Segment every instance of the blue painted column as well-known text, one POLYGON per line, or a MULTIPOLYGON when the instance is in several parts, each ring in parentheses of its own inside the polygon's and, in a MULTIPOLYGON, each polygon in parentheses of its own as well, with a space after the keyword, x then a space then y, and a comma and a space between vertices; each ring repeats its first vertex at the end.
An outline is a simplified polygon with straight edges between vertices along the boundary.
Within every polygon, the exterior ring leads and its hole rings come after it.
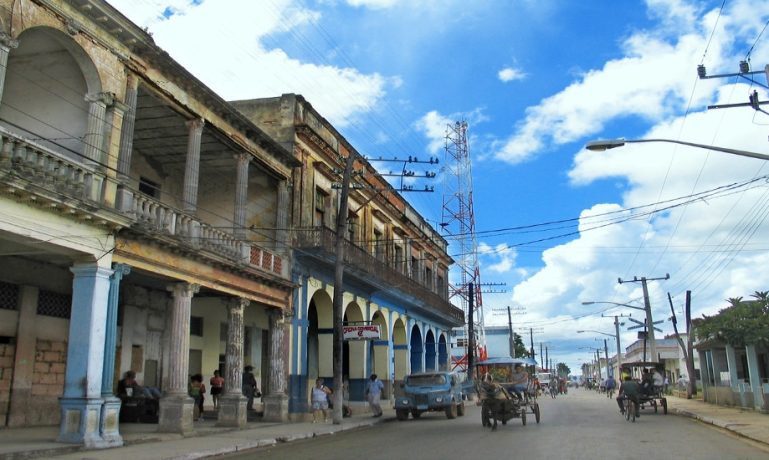
POLYGON ((64 393, 60 399, 61 413, 60 431, 58 441, 63 442, 83 444, 88 448, 108 447, 100 435, 100 421, 103 402, 101 395, 102 372, 104 363, 104 348, 106 316, 110 283, 109 279, 113 271, 93 263, 72 265, 71 271, 74 275, 73 283, 72 308, 70 320, 64 393))
POLYGON ((103 367, 101 395, 104 400, 101 416, 100 430, 103 441, 111 446, 123 446, 123 441, 119 431, 119 416, 121 401, 113 393, 114 374, 117 330, 117 315, 119 296, 119 290, 122 277, 130 273, 130 267, 124 264, 113 264, 113 273, 110 279, 108 299, 103 367))
POLYGON ((756 351, 755 344, 746 346, 747 361, 749 373, 749 379, 754 401, 753 400, 755 410, 761 410, 763 407, 763 400, 760 377, 758 356, 756 351))

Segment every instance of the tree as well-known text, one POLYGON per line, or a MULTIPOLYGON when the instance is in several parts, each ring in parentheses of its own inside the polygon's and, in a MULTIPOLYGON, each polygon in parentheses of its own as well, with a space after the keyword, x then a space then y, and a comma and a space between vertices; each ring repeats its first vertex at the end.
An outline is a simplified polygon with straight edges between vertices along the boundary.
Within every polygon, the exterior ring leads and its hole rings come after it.
POLYGON ((530 351, 528 350, 523 342, 522 337, 518 334, 514 332, 514 344, 515 356, 518 358, 531 357, 530 351))
POLYGON ((713 339, 722 341, 730 345, 740 347, 748 345, 764 345, 769 344, 769 301, 764 292, 756 292, 753 297, 757 300, 742 301, 742 298, 728 299, 730 306, 719 311, 716 315, 710 316, 705 315, 695 330, 697 337, 701 340, 713 339))
POLYGON ((561 362, 556 364, 556 371, 559 377, 567 377, 570 375, 571 371, 569 367, 564 363, 561 362))

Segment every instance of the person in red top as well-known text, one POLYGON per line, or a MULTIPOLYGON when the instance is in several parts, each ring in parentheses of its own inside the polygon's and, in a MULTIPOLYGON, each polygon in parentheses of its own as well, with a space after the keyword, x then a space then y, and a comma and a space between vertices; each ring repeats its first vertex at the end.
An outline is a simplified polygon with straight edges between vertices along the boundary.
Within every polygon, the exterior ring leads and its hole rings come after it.
POLYGON ((214 410, 217 410, 218 408, 219 395, 222 394, 223 390, 224 380, 221 376, 219 370, 213 370, 213 376, 210 380, 210 393, 212 397, 212 401, 214 406, 214 410))

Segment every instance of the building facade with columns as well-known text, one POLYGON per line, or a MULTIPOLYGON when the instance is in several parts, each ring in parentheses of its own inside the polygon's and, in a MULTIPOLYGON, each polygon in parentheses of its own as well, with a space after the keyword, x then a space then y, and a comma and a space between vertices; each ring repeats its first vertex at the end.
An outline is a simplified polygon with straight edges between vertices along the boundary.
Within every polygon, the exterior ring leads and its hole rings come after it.
POLYGON ((363 404, 366 378, 374 372, 385 385, 384 399, 391 398, 397 383, 409 373, 429 370, 448 369, 450 361, 450 330, 465 323, 463 312, 448 301, 448 270, 453 261, 447 254, 447 243, 338 131, 300 95, 285 94, 275 98, 232 102, 241 112, 294 154, 302 167, 294 169, 291 217, 293 252, 292 280, 296 285, 290 329, 289 365, 290 411, 292 419, 303 419, 309 411, 309 392, 316 378, 322 377, 329 386, 333 381, 332 344, 333 331, 332 300, 334 294, 335 226, 340 198, 341 171, 348 155, 355 155, 353 179, 348 204, 348 231, 345 235, 343 317, 344 324, 374 324, 380 327, 380 339, 365 341, 345 341, 343 347, 343 376, 349 385, 349 397, 352 405, 363 404))
POLYGON ((44 0, 28 2, 0 1, 0 239, 3 261, 0 265, 0 420, 5 426, 60 425, 60 440, 97 448, 122 444, 118 420, 120 401, 113 396, 117 378, 130 368, 142 383, 162 389, 159 411, 160 430, 183 433, 192 431, 193 400, 186 395, 189 376, 199 372, 208 378, 216 368, 223 371, 225 386, 217 421, 221 426, 244 426, 246 419, 245 399, 241 393, 242 366, 252 364, 259 374, 266 420, 287 420, 289 401, 287 352, 295 281, 291 278, 288 244, 291 202, 289 183, 300 161, 158 48, 149 35, 102 0, 44 0))

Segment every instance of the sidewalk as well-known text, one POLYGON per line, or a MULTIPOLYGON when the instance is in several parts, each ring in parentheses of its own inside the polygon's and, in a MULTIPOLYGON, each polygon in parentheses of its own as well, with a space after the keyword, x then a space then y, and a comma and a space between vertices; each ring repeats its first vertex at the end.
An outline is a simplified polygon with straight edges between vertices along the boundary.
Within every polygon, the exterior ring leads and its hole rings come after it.
POLYGON ((117 448, 96 450, 85 450, 81 447, 55 442, 59 427, 47 427, 0 429, 0 460, 39 458, 78 459, 109 459, 122 460, 126 458, 143 459, 185 460, 202 458, 331 434, 374 425, 395 418, 393 409, 384 408, 384 416, 375 419, 369 414, 356 415, 344 419, 341 425, 335 425, 331 422, 315 424, 306 422, 288 423, 249 422, 246 429, 216 428, 214 419, 194 423, 195 433, 186 437, 176 434, 158 433, 156 424, 120 424, 125 446, 117 448))
POLYGON ((720 406, 693 399, 689 400, 675 396, 667 398, 669 413, 692 418, 700 421, 729 431, 740 436, 765 445, 769 447, 769 414, 763 414, 759 412, 730 407, 720 406))

